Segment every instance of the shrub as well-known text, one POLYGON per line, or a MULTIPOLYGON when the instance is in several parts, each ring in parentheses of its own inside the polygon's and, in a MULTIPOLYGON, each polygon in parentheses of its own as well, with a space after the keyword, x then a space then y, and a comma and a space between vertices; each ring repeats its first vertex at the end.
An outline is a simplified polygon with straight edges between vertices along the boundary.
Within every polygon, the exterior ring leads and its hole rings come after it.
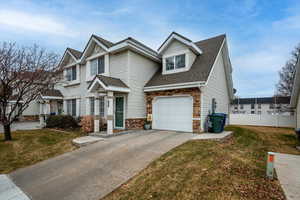
POLYGON ((76 128, 78 127, 78 123, 77 122, 72 116, 68 115, 52 115, 48 117, 46 121, 46 127, 49 128, 61 128, 63 129, 76 128))

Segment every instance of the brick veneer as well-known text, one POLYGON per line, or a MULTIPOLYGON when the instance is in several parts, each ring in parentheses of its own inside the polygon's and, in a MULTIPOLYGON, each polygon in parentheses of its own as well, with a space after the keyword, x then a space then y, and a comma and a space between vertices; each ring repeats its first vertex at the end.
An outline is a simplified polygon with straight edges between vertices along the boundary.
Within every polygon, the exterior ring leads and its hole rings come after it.
POLYGON ((134 118, 130 119, 126 119, 125 121, 125 125, 126 129, 143 129, 145 121, 146 118, 134 118))
POLYGON ((179 89, 162 91, 148 92, 146 94, 147 114, 152 114, 152 104, 154 97, 160 96, 164 96, 183 95, 189 95, 193 97, 193 118, 197 118, 198 119, 193 119, 193 132, 200 132, 200 92, 199 88, 188 88, 184 89, 179 89))

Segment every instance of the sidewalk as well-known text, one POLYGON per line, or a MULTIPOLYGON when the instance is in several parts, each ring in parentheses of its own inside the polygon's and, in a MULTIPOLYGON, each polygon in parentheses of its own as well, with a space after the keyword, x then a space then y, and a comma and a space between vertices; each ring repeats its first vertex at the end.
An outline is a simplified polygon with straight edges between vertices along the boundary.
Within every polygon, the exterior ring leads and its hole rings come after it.
POLYGON ((275 158, 275 167, 278 178, 286 196, 287 200, 299 200, 300 198, 300 156, 290 154, 286 154, 276 153, 275 158))

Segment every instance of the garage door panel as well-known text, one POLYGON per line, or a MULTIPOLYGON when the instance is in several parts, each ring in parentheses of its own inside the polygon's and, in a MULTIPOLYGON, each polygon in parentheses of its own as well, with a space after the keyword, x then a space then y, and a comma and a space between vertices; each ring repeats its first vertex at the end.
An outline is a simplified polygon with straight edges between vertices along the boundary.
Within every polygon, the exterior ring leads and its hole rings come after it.
POLYGON ((192 97, 160 97, 156 99, 156 100, 153 104, 153 128, 155 129, 170 130, 183 131, 192 132, 192 97))

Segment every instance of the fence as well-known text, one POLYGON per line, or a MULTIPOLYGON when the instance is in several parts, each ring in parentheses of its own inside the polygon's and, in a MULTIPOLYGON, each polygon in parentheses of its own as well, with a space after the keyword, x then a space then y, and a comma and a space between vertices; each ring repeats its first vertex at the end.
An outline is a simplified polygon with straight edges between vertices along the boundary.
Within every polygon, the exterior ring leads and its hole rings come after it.
POLYGON ((294 116, 280 115, 271 115, 263 114, 265 115, 251 114, 230 114, 229 119, 229 123, 232 125, 245 125, 264 126, 284 127, 295 127, 296 123, 296 117, 294 116))

